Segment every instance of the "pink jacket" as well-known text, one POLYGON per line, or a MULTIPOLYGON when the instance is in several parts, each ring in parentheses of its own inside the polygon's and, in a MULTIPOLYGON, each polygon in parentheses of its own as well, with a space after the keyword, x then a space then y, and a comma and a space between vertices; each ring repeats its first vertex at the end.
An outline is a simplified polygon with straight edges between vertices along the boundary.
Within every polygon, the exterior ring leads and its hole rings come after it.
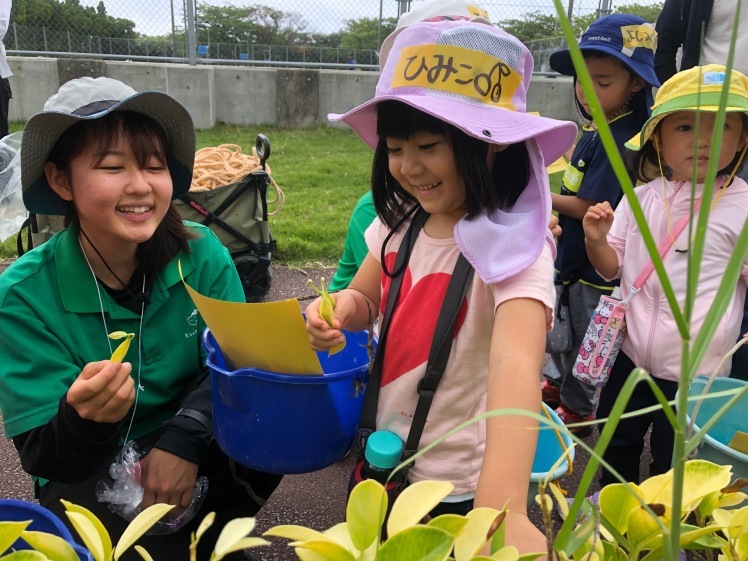
MULTIPOLYGON (((636 363, 657 378, 676 381, 680 378, 681 342, 678 330, 657 274, 653 271, 641 291, 633 296, 626 316, 628 332, 621 349, 636 363)), ((715 191, 708 226, 708 230, 691 323, 692 341, 700 329, 713 301, 740 232, 748 217, 748 183, 736 177, 718 200, 715 191)), ((655 241, 658 245, 682 216, 690 211, 691 184, 658 179, 634 189, 655 241), (663 183, 667 197, 663 196, 663 183), (669 205, 669 219, 666 210, 669 205)), ((624 197, 617 208, 613 224, 606 239, 618 256, 619 268, 615 278, 621 278, 621 288, 624 299, 628 294, 631 286, 650 259, 627 199, 624 197)), ((697 371, 701 374, 710 374, 737 340, 741 323, 748 279, 748 257, 743 263, 740 280, 697 371)), ((685 301, 688 253, 675 252, 676 247, 682 250, 690 246, 689 228, 688 224, 664 257, 664 264, 680 306, 685 301)), ((695 197, 700 198, 703 192, 703 185, 697 185, 695 197)), ((719 375, 728 375, 730 367, 729 360, 719 375)))

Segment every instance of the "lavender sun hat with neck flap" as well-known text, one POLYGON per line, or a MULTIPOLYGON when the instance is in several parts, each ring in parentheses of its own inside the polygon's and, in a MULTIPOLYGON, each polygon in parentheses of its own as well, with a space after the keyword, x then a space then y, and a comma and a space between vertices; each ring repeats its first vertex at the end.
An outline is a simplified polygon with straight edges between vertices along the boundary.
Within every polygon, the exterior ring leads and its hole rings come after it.
POLYGON ((395 38, 382 69, 374 98, 344 114, 328 114, 329 120, 346 122, 372 150, 377 146, 377 103, 387 100, 399 101, 453 125, 467 134, 491 144, 504 145, 525 142, 529 156, 530 178, 526 188, 512 207, 481 214, 472 220, 460 219, 455 228, 455 239, 458 246, 484 282, 495 283, 515 275, 529 266, 537 259, 547 242, 555 253, 555 244, 548 228, 551 211, 550 188, 545 163, 555 161, 571 147, 576 138, 577 124, 526 113, 526 98, 533 66, 531 53, 519 40, 496 27, 478 22, 441 20, 416 23, 401 30, 395 38))

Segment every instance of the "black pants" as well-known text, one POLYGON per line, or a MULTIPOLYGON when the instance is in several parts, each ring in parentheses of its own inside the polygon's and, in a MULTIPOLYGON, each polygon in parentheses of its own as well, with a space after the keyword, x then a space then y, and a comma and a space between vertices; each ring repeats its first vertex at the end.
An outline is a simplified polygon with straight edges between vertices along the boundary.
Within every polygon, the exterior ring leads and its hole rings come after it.
MULTIPOLYGON (((262 506, 251 498, 247 489, 248 485, 254 494, 266 501, 280 482, 282 476, 254 471, 237 464, 233 465, 236 477, 232 473, 232 465, 229 459, 214 442, 208 453, 206 462, 200 466, 199 474, 209 477, 209 485, 205 502, 195 518, 175 533, 142 537, 136 543, 143 546, 152 556, 155 561, 189 561, 190 534, 196 531, 199 524, 208 513, 216 512, 216 519, 209 531, 204 534, 199 543, 197 559, 208 559, 220 532, 227 522, 235 518, 254 516, 262 506)), ((97 501, 95 489, 99 479, 107 478, 106 470, 82 484, 72 485, 51 482, 41 487, 38 494, 40 503, 58 515, 70 528, 72 535, 80 542, 78 534, 70 524, 59 499, 64 499, 87 508, 100 518, 115 544, 129 523, 118 515, 111 513, 106 505, 97 501)), ((129 561, 143 560, 134 549, 129 549, 121 559, 129 561)), ((239 552, 224 558, 242 560, 243 554, 239 552)))
MULTIPOLYGON (((626 419, 621 419, 607 448, 602 457, 628 482, 640 483, 640 461, 644 445, 644 438, 651 425, 650 446, 653 460, 650 466, 650 477, 667 472, 671 467, 673 451, 674 431, 662 410, 626 419)), ((609 382, 602 390, 597 411, 597 418, 607 418, 630 372, 636 367, 630 358, 620 352, 612 369, 609 382)), ((625 409, 626 412, 638 410, 658 403, 648 384, 640 383, 636 387, 625 409)), ((678 388, 677 382, 653 378, 657 385, 669 401, 674 398, 678 388)), ((618 482, 609 471, 603 468, 600 482, 601 486, 618 482)))
POLYGON ((9 78, 0 78, 0 138, 6 137, 9 133, 8 123, 9 107, 9 103, 12 96, 12 92, 10 86, 9 78))

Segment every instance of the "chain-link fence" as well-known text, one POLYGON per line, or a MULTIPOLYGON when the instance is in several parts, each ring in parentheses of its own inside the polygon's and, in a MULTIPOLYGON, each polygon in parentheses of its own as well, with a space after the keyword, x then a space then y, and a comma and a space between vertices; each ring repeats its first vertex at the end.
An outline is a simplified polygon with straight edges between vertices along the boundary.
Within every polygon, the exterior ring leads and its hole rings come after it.
MULTIPOLYGON (((11 24, 4 42, 11 54, 71 53, 83 56, 120 58, 138 60, 159 59, 210 63, 230 62, 255 64, 326 65, 344 67, 374 68, 378 62, 377 52, 383 38, 393 30, 398 15, 410 9, 409 0, 274 0, 265 4, 241 0, 13 0, 11 24)), ((536 71, 547 71, 547 53, 560 46, 555 8, 552 0, 516 0, 512 2, 480 2, 495 23, 528 31, 533 38, 522 37, 537 56, 536 71)), ((561 0, 566 12, 574 18, 591 18, 616 8, 610 0, 561 0)), ((656 4, 655 0, 638 0, 639 4, 656 4)))

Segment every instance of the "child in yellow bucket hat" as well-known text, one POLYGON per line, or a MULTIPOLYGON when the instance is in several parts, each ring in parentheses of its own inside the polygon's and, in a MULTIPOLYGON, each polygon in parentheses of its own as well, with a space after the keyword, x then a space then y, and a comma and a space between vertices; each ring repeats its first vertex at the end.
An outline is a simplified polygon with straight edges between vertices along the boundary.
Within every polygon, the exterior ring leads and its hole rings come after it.
MULTIPOLYGON (((690 329, 692 339, 698 333, 717 294, 736 241, 748 217, 748 184, 735 175, 742 165, 746 150, 748 131, 748 78, 734 70, 730 75, 722 65, 707 65, 677 73, 659 89, 651 116, 638 135, 626 144, 634 151, 633 165, 636 178, 645 183, 634 190, 657 242, 673 242, 663 256, 663 262, 678 302, 685 300, 690 238, 688 223, 692 205, 696 210, 703 204, 709 207, 706 242, 696 290, 699 296, 694 305, 690 329), (706 191, 704 186, 712 144, 717 136, 714 129, 721 97, 727 87, 727 106, 721 148, 718 155, 717 176, 713 191, 706 191)), ((612 370, 608 384, 602 389, 597 417, 608 417, 625 380, 635 366, 648 370, 668 400, 674 398, 681 373, 681 339, 657 275, 651 275, 631 299, 626 314, 628 332, 612 370)), ((627 298, 632 292, 632 285, 650 259, 628 200, 624 198, 614 212, 608 201, 590 207, 583 220, 586 246, 590 260, 600 275, 607 279, 620 278, 622 297, 627 298)), ((645 433, 652 425, 650 475, 664 473, 670 468, 673 449, 673 430, 662 411, 621 421, 604 455, 605 461, 628 481, 638 482, 640 457, 645 433)), ((738 337, 748 281, 748 262, 746 258, 732 297, 699 366, 698 373, 712 373, 738 337)), ((642 383, 635 390, 625 411, 637 410, 658 403, 649 387, 642 383)), ((604 468, 600 485, 616 481, 604 468)), ((730 363, 721 367, 718 375, 729 375, 730 363)))

